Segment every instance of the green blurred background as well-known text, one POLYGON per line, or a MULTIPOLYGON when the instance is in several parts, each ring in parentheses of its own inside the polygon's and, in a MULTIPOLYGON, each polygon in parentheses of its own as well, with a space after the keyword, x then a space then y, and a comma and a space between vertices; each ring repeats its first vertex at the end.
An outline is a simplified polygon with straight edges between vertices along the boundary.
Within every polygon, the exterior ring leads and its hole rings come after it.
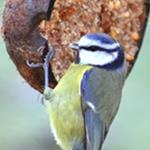
MULTIPOLYGON (((14 65, 7 54, 3 40, 0 37, 0 150, 58 150, 52 137, 49 126, 48 118, 43 106, 40 102, 40 98, 39 94, 28 85, 19 74, 16 69, 14 65)), ((150 150, 150 21, 147 28, 146 34, 140 54, 135 66, 127 81, 123 92, 123 96, 121 105, 117 116, 112 126, 104 145, 103 150, 150 150)), ((1 9, 3 5, 2 0, 0 0, 1 9)))

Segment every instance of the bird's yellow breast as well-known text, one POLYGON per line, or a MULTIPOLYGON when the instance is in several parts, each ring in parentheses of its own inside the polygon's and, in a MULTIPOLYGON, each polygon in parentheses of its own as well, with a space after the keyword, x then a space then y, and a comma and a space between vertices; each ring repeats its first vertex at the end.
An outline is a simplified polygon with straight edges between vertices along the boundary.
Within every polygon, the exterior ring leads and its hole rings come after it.
POLYGON ((51 128, 55 138, 58 144, 65 150, 71 150, 73 145, 73 143, 79 143, 82 141, 84 134, 84 127, 81 105, 81 100, 80 87, 81 81, 83 76, 86 71, 91 69, 93 67, 89 66, 83 66, 75 64, 72 64, 64 76, 54 90, 52 91, 50 100, 46 103, 46 105, 48 112, 51 124, 51 128))

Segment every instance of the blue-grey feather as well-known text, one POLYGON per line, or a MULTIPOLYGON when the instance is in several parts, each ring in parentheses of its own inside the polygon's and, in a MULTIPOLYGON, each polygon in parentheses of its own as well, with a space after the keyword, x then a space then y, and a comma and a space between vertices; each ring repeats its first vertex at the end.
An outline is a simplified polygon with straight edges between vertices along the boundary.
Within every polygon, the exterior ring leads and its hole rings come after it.
POLYGON ((98 114, 90 108, 87 104, 89 101, 96 109, 96 100, 94 100, 91 92, 90 85, 88 81, 93 70, 91 69, 84 74, 81 85, 82 98, 83 106, 85 107, 83 111, 85 127, 85 132, 86 146, 85 146, 87 150, 100 150, 102 146, 102 144, 104 140, 104 132, 105 132, 103 123, 101 119, 100 120, 100 115, 98 114))
POLYGON ((103 129, 104 127, 102 121, 99 116, 99 115, 94 112, 92 111, 94 110, 92 110, 88 108, 87 110, 86 108, 84 115, 85 122, 86 126, 85 124, 86 138, 86 149, 89 150, 101 150, 102 145, 104 140, 104 129, 103 129))
POLYGON ((88 70, 90 71, 86 71, 82 79, 81 86, 81 92, 83 97, 84 95, 84 100, 86 100, 86 102, 89 101, 91 101, 92 94, 91 96, 92 92, 91 94, 90 92, 90 87, 88 83, 88 80, 92 72, 92 70, 88 70), (87 92, 88 90, 89 92, 87 92))
POLYGON ((112 44, 116 43, 116 41, 108 35, 104 33, 99 33, 101 34, 97 33, 93 33, 95 34, 87 34, 85 35, 87 39, 89 39, 99 42, 100 41, 102 43, 108 44, 112 44))

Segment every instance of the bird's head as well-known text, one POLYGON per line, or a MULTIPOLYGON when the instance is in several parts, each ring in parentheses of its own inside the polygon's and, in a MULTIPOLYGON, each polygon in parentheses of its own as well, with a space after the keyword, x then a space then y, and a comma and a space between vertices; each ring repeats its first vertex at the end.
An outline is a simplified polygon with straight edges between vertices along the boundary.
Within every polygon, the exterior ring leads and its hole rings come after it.
POLYGON ((76 63, 83 65, 90 65, 99 67, 111 70, 114 70, 119 68, 123 65, 124 61, 124 54, 123 49, 119 43, 106 34, 102 33, 90 33, 92 34, 87 34, 81 37, 81 39, 77 42, 70 44, 70 47, 75 50, 77 50, 77 56, 76 63))

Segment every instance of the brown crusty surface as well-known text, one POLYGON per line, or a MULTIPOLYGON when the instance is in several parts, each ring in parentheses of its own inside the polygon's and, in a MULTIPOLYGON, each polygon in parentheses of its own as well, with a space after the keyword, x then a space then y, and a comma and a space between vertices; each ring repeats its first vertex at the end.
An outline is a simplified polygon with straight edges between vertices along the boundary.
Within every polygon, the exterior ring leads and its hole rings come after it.
POLYGON ((75 59, 75 53, 67 47, 72 42, 79 40, 81 36, 87 33, 103 32, 107 33, 120 42, 124 48, 129 71, 130 71, 137 57, 136 56, 140 49, 139 46, 143 38, 145 26, 147 20, 148 8, 146 0, 77 0, 56 0, 54 7, 53 13, 50 21, 46 23, 41 21, 46 19, 46 13, 49 0, 32 0, 32 6, 28 4, 29 0, 6 0, 3 18, 3 27, 4 37, 6 44, 7 50, 11 58, 15 64, 17 68, 20 73, 29 84, 34 88, 41 92, 43 91, 43 70, 39 68, 40 69, 32 69, 27 66, 25 62, 28 59, 34 62, 41 62, 43 58, 43 55, 39 48, 44 47, 46 39, 42 36, 45 35, 48 39, 48 40, 55 49, 55 54, 51 62, 52 70, 50 70, 50 77, 49 86, 53 88, 56 86, 57 82, 62 77, 69 66, 75 59))

